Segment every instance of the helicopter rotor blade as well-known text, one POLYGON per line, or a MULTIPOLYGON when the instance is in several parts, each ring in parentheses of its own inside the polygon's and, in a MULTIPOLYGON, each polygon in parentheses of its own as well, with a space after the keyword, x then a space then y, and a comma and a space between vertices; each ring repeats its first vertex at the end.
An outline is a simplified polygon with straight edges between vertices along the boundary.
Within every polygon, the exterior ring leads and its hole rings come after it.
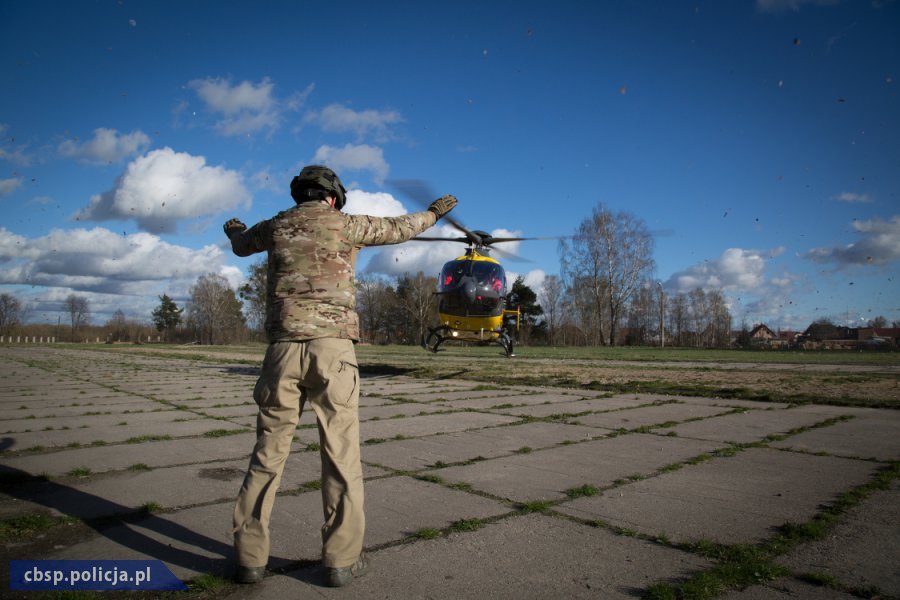
MULTIPOLYGON (((400 179, 396 180, 389 180, 385 183, 391 188, 413 200, 423 208, 427 208, 438 196, 435 194, 427 183, 421 180, 407 179, 400 179)), ((447 215, 442 218, 458 230, 465 234, 468 239, 477 244, 482 244, 482 237, 468 229, 458 221, 447 215)))
POLYGON ((532 263, 533 261, 508 251, 498 248, 491 246, 490 252, 502 257, 507 260, 523 263, 532 263))
POLYGON ((418 236, 411 239, 411 241, 420 241, 439 242, 448 241, 465 243, 469 243, 471 241, 467 238, 463 237, 450 238, 452 237, 436 237, 422 236, 418 236))

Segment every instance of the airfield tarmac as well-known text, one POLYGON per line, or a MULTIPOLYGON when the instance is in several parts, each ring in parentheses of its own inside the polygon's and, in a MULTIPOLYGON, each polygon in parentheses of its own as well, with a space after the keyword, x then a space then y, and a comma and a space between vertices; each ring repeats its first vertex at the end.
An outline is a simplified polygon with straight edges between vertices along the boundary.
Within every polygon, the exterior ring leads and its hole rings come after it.
MULTIPOLYGON (((675 584, 716 570, 726 560, 695 545, 771 549, 786 524, 809 524, 829 513, 833 518, 825 535, 783 543, 764 562, 778 577, 743 578, 742 588, 723 591, 723 598, 852 598, 867 594, 900 598, 900 482, 895 474, 900 455, 900 410, 641 394, 612 395, 575 389, 496 385, 486 382, 379 376, 363 378, 360 405, 362 452, 366 482, 367 548, 374 570, 347 590, 324 588, 319 564, 321 512, 316 428, 311 410, 302 417, 272 521, 272 555, 266 580, 253 586, 224 585, 213 595, 231 598, 329 597, 351 593, 353 598, 635 598, 659 582, 675 584), (865 490, 846 512, 828 513, 841 495, 865 490)), ((183 581, 209 574, 228 578, 232 574, 231 513, 255 437, 255 408, 251 396, 257 369, 242 365, 36 346, 0 347, 0 470, 3 474, 0 520, 34 513, 70 518, 60 525, 4 541, 4 559, 161 559, 183 581)))

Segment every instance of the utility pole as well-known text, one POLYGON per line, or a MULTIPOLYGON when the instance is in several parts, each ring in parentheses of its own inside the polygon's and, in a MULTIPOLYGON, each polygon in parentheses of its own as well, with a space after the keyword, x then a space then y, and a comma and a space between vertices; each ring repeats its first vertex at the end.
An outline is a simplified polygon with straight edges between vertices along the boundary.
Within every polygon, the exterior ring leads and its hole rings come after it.
POLYGON ((656 282, 659 289, 659 303, 660 307, 659 320, 660 342, 660 348, 664 347, 664 294, 661 282, 656 282))

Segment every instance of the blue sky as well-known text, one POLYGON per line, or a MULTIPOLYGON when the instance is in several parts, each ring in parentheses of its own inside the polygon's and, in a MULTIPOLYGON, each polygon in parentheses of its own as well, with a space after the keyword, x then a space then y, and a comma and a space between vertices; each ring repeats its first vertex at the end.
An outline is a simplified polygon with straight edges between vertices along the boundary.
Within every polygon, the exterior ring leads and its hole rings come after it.
MULTIPOLYGON (((774 328, 803 328, 821 316, 855 326, 878 315, 900 321, 900 3, 888 0, 831 0, 536 2, 139 2, 128 0, 58 2, 1 0, 0 10, 0 244, 0 289, 31 305, 31 320, 56 322, 61 301, 72 292, 89 297, 97 324, 118 309, 145 320, 163 292, 183 303, 193 282, 203 273, 220 272, 236 287, 253 261, 232 256, 220 227, 232 215, 252 224, 292 205, 287 185, 305 163, 332 165, 351 191, 348 211, 390 215, 421 209, 389 187, 390 179, 422 179, 438 194, 454 193, 461 202, 453 215, 470 228, 533 236, 571 235, 597 204, 636 215, 656 233, 656 277, 670 294, 699 287, 724 289, 736 321, 763 322, 774 328)), ((415 243, 363 252, 357 271, 435 273, 461 246, 415 243)), ((532 261, 505 265, 537 289, 543 277, 560 271, 555 241, 534 241, 507 247, 532 261)))

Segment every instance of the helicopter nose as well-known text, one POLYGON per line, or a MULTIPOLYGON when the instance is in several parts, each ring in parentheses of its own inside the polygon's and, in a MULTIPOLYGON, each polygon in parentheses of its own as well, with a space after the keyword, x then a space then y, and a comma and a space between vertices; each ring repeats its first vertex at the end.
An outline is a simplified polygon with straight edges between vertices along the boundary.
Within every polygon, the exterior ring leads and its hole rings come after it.
POLYGON ((469 278, 464 282, 463 291, 466 298, 470 303, 475 301, 477 293, 477 287, 475 281, 469 278))

